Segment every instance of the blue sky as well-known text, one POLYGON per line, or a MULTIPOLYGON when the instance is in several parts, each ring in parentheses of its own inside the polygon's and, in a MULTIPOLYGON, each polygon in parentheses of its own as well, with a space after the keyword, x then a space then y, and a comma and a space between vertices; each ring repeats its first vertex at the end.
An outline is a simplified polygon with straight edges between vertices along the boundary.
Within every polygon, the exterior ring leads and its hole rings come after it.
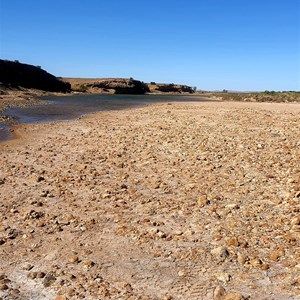
POLYGON ((56 76, 75 77, 133 77, 146 82, 150 81, 187 84, 205 90, 227 89, 232 90, 300 90, 300 0, 254 0, 250 1, 232 0, 188 0, 184 1, 154 0, 150 1, 120 0, 0 0, 0 57, 40 66, 56 76))

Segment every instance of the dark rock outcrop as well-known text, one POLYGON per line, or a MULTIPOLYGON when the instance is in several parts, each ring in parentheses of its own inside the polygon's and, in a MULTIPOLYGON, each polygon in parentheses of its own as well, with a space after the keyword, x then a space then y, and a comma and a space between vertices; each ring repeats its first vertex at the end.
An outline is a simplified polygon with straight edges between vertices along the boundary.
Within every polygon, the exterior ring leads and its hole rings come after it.
POLYGON ((156 91, 168 93, 194 93, 194 91, 192 88, 192 87, 185 85, 165 84, 157 84, 155 88, 156 91))
POLYGON ((0 81, 4 86, 15 87, 20 87, 36 89, 53 92, 68 92, 71 88, 70 84, 61 80, 37 66, 30 65, 21 63, 17 61, 0 60, 0 81))

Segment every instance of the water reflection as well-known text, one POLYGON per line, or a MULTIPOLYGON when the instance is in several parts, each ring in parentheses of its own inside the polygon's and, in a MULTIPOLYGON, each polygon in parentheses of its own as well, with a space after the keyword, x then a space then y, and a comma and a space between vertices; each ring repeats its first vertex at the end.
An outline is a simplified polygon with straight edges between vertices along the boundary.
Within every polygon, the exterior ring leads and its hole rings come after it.
MULTIPOLYGON (((207 101, 199 96, 158 95, 95 95, 79 95, 55 97, 43 97, 47 101, 47 105, 39 105, 23 108, 11 108, 5 111, 5 115, 13 116, 16 120, 15 124, 19 124, 43 122, 57 121, 74 119, 86 114, 98 111, 111 110, 118 110, 143 106, 152 103, 186 101, 192 102, 207 101)), ((12 137, 7 126, 0 122, 0 141, 6 140, 12 137)))

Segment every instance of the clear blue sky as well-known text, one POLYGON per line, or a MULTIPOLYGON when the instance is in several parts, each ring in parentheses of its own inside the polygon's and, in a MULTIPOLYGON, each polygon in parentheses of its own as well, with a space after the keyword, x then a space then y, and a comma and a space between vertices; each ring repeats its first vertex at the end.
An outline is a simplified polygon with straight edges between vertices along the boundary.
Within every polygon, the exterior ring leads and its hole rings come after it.
POLYGON ((146 1, 126 0, 0 0, 0 57, 40 66, 56 76, 75 77, 132 77, 145 81, 184 83, 201 89, 212 90, 219 89, 242 90, 300 90, 300 0, 188 0, 184 1, 156 0, 146 1))

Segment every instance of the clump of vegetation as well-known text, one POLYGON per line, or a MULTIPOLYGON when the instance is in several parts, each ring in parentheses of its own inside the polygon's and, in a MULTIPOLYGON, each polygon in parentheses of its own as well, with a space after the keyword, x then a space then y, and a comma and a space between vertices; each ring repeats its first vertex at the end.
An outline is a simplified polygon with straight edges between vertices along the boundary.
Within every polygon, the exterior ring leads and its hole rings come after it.
POLYGON ((277 93, 275 91, 271 91, 265 90, 267 91, 263 92, 265 94, 270 95, 274 95, 277 93))
POLYGON ((88 88, 86 85, 82 84, 76 89, 76 90, 80 92, 87 92, 88 88))
POLYGON ((165 84, 157 85, 156 90, 161 92, 172 93, 180 93, 185 92, 190 93, 194 93, 195 91, 192 87, 184 85, 176 85, 173 83, 169 84, 165 84))

